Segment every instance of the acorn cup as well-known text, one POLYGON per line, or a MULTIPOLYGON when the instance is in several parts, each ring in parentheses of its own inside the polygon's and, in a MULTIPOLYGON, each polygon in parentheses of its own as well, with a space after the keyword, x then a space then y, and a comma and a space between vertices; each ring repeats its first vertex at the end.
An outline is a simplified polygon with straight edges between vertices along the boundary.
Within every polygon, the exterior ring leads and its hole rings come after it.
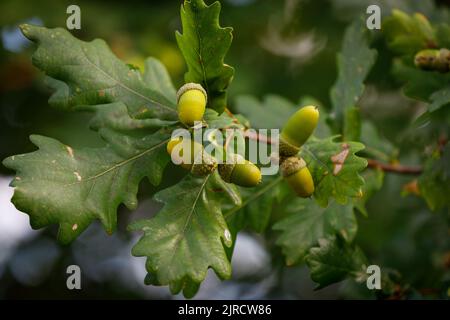
POLYGON ((450 71, 450 50, 443 48, 439 50, 433 49, 428 49, 422 50, 417 53, 414 58, 414 62, 415 66, 423 70, 428 71, 437 71, 442 73, 446 73, 450 71))
POLYGON ((319 112, 317 106, 305 106, 292 115, 286 123, 282 130, 280 137, 280 141, 279 152, 281 157, 288 157, 296 155, 300 151, 300 147, 304 144, 311 135, 317 126, 319 118, 319 112))
POLYGON ((199 176, 204 176, 214 172, 217 167, 217 162, 215 158, 206 152, 204 150, 203 145, 197 142, 193 141, 185 142, 180 138, 174 138, 169 141, 166 148, 169 155, 171 155, 172 159, 177 159, 181 162, 180 165, 183 168, 189 171, 194 175, 199 176), (187 162, 183 162, 183 156, 185 143, 189 144, 191 149, 190 152, 190 158, 187 162), (177 152, 173 153, 176 146, 177 146, 181 143, 183 148, 177 152))
POLYGON ((177 106, 179 121, 188 126, 193 126, 196 121, 202 121, 206 109, 207 99, 207 94, 205 90, 201 85, 194 83, 187 83, 180 88, 177 93, 177 106))
POLYGON ((289 157, 283 161, 280 167, 282 175, 293 191, 299 196, 304 198, 308 198, 313 194, 315 189, 313 180, 310 172, 306 165, 305 161, 303 159, 295 157, 289 157))
POLYGON ((260 169, 256 165, 237 154, 230 155, 233 159, 232 163, 219 164, 218 169, 220 175, 225 182, 232 183, 238 185, 242 187, 254 187, 260 183, 262 178, 260 169))

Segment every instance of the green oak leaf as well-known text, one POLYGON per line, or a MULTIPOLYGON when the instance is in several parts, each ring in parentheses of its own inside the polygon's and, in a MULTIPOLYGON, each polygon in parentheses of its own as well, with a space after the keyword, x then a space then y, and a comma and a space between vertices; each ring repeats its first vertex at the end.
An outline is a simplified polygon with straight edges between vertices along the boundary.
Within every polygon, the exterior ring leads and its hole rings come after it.
POLYGON ((400 10, 394 9, 392 11, 392 15, 384 19, 382 26, 382 30, 387 42, 388 47, 394 52, 401 55, 407 56, 411 58, 419 51, 431 47, 435 47, 437 41, 434 29, 424 15, 417 13, 410 15, 400 10))
MULTIPOLYGON (((364 91, 364 82, 376 60, 377 56, 377 50, 370 49, 369 32, 363 20, 359 19, 351 24, 347 29, 344 36, 342 48, 337 58, 338 72, 338 77, 331 91, 331 98, 334 114, 334 123, 336 132, 342 133, 345 127, 349 136, 358 136, 357 132, 353 134, 350 130, 353 128, 358 129, 358 125, 351 126, 345 122, 355 120, 355 116, 349 111, 356 106, 364 91)), ((350 140, 345 135, 345 139, 350 140)))
POLYGON ((31 226, 36 229, 53 224, 59 224, 58 239, 63 243, 69 243, 79 235, 94 219, 99 219, 108 233, 112 233, 116 227, 118 205, 123 203, 130 209, 135 209, 137 205, 137 193, 139 182, 146 176, 154 186, 160 183, 164 167, 170 161, 164 147, 170 136, 164 132, 158 132, 149 136, 128 136, 109 129, 103 129, 99 132, 108 144, 102 148, 94 148, 74 149, 56 140, 41 136, 33 135, 30 139, 40 149, 31 153, 9 157, 2 163, 7 167, 16 171, 16 176, 10 185, 15 188, 12 201, 18 210, 29 214, 31 226))
POLYGON ((212 190, 217 193, 223 193, 229 200, 226 204, 231 204, 237 206, 242 206, 242 199, 241 194, 237 186, 231 183, 225 182, 217 172, 211 175, 209 183, 212 190))
POLYGON ((157 58, 150 57, 145 60, 144 65, 144 69, 143 80, 146 85, 151 89, 158 92, 169 100, 173 103, 176 103, 176 90, 173 84, 169 74, 165 66, 157 58))
POLYGON ((433 93, 430 97, 431 102, 429 106, 429 112, 433 112, 443 107, 450 107, 450 84, 449 86, 433 93))
POLYGON ((361 129, 361 141, 365 146, 364 153, 368 154, 373 157, 380 160, 385 162, 389 162, 396 158, 398 154, 398 151, 391 141, 384 137, 380 131, 372 122, 368 121, 363 121, 361 129))
POLYGON ((90 122, 90 127, 96 131, 104 127, 123 132, 134 132, 138 130, 154 130, 163 127, 165 127, 176 124, 177 121, 161 120, 157 118, 140 119, 130 118, 126 105, 120 102, 112 103, 111 104, 91 106, 89 110, 95 112, 90 122))
POLYGON ((360 109, 357 107, 351 107, 346 110, 344 118, 343 140, 348 141, 358 141, 360 140, 362 124, 361 123, 361 118, 360 109))
POLYGON ((447 143, 440 155, 437 151, 427 162, 423 173, 418 179, 420 193, 425 199, 431 210, 437 210, 444 207, 450 207, 450 143, 447 143))
POLYGON ((350 242, 354 239, 357 231, 357 223, 352 204, 343 205, 333 202, 324 208, 319 206, 311 199, 294 198, 285 209, 289 215, 275 224, 272 229, 280 232, 276 242, 282 249, 287 265, 292 265, 303 260, 309 249, 317 244, 319 239, 339 234, 347 241, 350 242))
POLYGON ((366 208, 366 204, 369 199, 378 191, 382 188, 384 180, 384 171, 380 169, 375 169, 373 170, 366 170, 362 173, 365 183, 362 189, 362 197, 356 198, 355 197, 354 202, 355 208, 365 216, 367 217, 368 213, 366 208))
POLYGON ((256 232, 261 233, 265 232, 271 221, 274 205, 281 201, 281 195, 283 191, 281 187, 282 176, 266 176, 263 180, 257 187, 249 189, 243 188, 239 188, 242 199, 242 203, 238 205, 231 205, 227 203, 223 204, 224 213, 233 241, 233 246, 227 249, 228 257, 231 259, 233 253, 235 240, 239 231, 243 229, 248 228, 256 232))
POLYGON ((450 48, 450 25, 446 23, 442 23, 436 26, 436 36, 438 44, 438 47, 443 48, 450 48))
POLYGON ((366 256, 358 246, 350 244, 339 237, 334 238, 323 238, 318 241, 319 246, 311 249, 305 259, 306 263, 310 270, 312 280, 319 284, 316 290, 325 287, 329 285, 343 280, 348 277, 354 278, 355 280, 360 282, 367 278, 366 270, 368 263, 366 256))
MULTIPOLYGON (((90 127, 95 130, 105 127, 119 131, 131 132, 135 130, 149 130, 172 125, 177 121, 161 120, 157 118, 141 119, 135 119, 130 117, 126 105, 120 102, 116 102, 105 105, 95 105, 88 108, 89 111, 94 111, 95 114, 90 123, 90 127)), ((143 80, 149 88, 165 96, 172 101, 176 101, 176 90, 172 83, 167 70, 163 64, 157 59, 151 57, 146 59, 143 80)), ((64 85, 64 83, 50 78, 48 79, 56 85, 56 81, 64 85)), ((55 98, 56 92, 53 96, 55 98)))
POLYGON ((232 27, 222 28, 219 24, 219 17, 221 8, 221 4, 217 1, 209 6, 206 5, 203 0, 185 0, 181 8, 181 18, 183 33, 176 32, 176 37, 178 45, 184 57, 189 70, 185 75, 185 81, 197 83, 201 84, 206 90, 208 94, 208 107, 213 109, 220 113, 224 111, 227 106, 227 97, 226 90, 231 82, 234 75, 234 70, 231 66, 224 64, 224 58, 231 45, 232 39, 232 27))
POLYGON ((72 110, 78 107, 106 104, 114 102, 121 102, 126 105, 131 116, 138 118, 158 118, 164 120, 175 120, 177 116, 175 108, 175 100, 170 99, 170 93, 162 94, 146 85, 139 71, 130 68, 113 54, 103 40, 97 39, 90 42, 81 41, 72 36, 67 30, 60 28, 50 29, 29 25, 21 25, 22 33, 29 39, 36 43, 38 47, 32 58, 33 64, 55 80, 49 83, 56 91, 49 101, 53 105, 60 108, 72 110))
POLYGON ((450 86, 450 74, 444 74, 437 72, 424 71, 404 64, 403 62, 396 60, 393 65, 392 70, 394 76, 405 84, 403 91, 405 95, 411 98, 427 102, 432 102, 437 99, 438 103, 433 104, 433 110, 439 109, 439 99, 435 98, 441 98, 441 93, 444 93, 444 90, 450 86), (437 92, 442 92, 432 100, 431 96, 437 92))
POLYGON ((365 170, 362 174, 365 183, 362 189, 362 197, 356 198, 353 201, 356 209, 363 214, 366 218, 369 214, 366 208, 366 204, 369 199, 383 187, 384 177, 384 171, 380 169, 374 169, 372 170, 365 170))
MULTIPOLYGON (((277 192, 277 188, 273 187, 262 195, 261 195, 257 201, 252 201, 242 208, 242 212, 236 213, 244 215, 247 222, 248 227, 255 232, 260 233, 264 232, 269 224, 273 207, 274 202, 276 201, 275 196, 277 192)), ((245 189, 242 193, 244 197, 250 197, 254 192, 258 192, 258 190, 253 190, 245 189)), ((261 185, 260 188, 265 186, 261 185)))
POLYGON ((226 214, 227 221, 233 221, 234 225, 239 225, 239 229, 248 227, 250 229, 258 233, 264 232, 268 227, 273 209, 273 207, 277 201, 277 197, 280 192, 280 187, 281 178, 274 176, 266 176, 259 185, 251 189, 245 188, 240 188, 240 193, 242 196, 242 205, 234 208, 226 214))
POLYGON ((236 120, 231 117, 226 113, 219 114, 219 113, 212 109, 206 109, 204 116, 204 120, 207 124, 208 128, 213 129, 235 128, 236 128, 243 127, 239 125, 237 120, 236 120))
POLYGON ((306 162, 311 173, 315 184, 315 189, 314 196, 319 205, 323 206, 327 206, 329 198, 334 198, 338 203, 343 204, 347 203, 348 198, 361 197, 364 180, 359 174, 367 165, 367 160, 354 154, 364 149, 364 145, 357 142, 335 142, 336 137, 330 137, 326 139, 319 139, 312 137, 308 141, 302 148, 300 154, 306 162))
POLYGON ((175 185, 156 194, 154 199, 165 204, 163 208, 154 218, 132 223, 129 228, 135 231, 140 230, 145 233, 132 250, 133 255, 147 257, 146 267, 153 284, 164 285, 169 285, 173 294, 182 291, 188 297, 195 293, 196 289, 206 276, 208 268, 212 268, 220 278, 229 278, 231 274, 231 267, 224 246, 228 247, 232 245, 231 235, 221 211, 220 192, 217 192, 215 183, 211 180, 211 176, 200 178, 189 175, 175 185))

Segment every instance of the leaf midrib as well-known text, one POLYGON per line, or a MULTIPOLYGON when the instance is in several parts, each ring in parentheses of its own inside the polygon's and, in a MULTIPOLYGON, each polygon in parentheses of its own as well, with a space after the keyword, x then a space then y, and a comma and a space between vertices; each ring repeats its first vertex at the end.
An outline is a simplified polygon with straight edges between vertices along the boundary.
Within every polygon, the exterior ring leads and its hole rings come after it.
POLYGON ((200 186, 198 194, 197 194, 193 203, 187 216, 186 221, 180 234, 175 244, 175 246, 169 261, 173 261, 175 255, 178 250, 183 238, 185 238, 187 229, 190 224, 190 220, 191 220, 193 215, 196 210, 195 209, 196 205, 201 194, 204 190, 206 184, 210 176, 209 174, 205 179, 201 186, 200 186))
POLYGON ((66 187, 84 183, 87 182, 98 179, 106 174, 131 162, 138 159, 143 156, 166 144, 169 140, 170 139, 166 139, 158 144, 151 147, 152 148, 147 149, 142 152, 135 155, 129 158, 117 163, 105 170, 101 172, 80 181, 78 181, 71 183, 63 185, 63 187, 66 187))
POLYGON ((173 113, 175 113, 174 109, 150 98, 144 95, 129 87, 125 84, 108 73, 99 66, 90 60, 85 51, 81 50, 82 51, 85 58, 88 63, 102 73, 107 77, 114 81, 118 85, 141 98, 142 99, 166 109, 173 113))
POLYGON ((203 81, 203 83, 205 86, 206 91, 209 92, 206 68, 204 64, 202 52, 202 39, 199 33, 199 26, 197 22, 199 20, 197 10, 193 10, 194 15, 195 19, 194 18, 195 24, 195 34, 196 34, 199 46, 198 51, 196 49, 197 55, 198 55, 202 71, 203 81))

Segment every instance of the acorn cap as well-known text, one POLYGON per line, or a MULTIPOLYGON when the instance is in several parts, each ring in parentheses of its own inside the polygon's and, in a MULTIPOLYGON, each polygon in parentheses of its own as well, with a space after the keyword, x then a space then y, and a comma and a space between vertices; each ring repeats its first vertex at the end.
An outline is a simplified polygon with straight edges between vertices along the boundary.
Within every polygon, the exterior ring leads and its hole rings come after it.
POLYGON ((434 49, 425 49, 420 51, 416 54, 414 58, 414 62, 415 66, 419 67, 425 70, 432 70, 436 62, 439 58, 439 51, 434 49))
POLYGON ((289 157, 283 161, 280 167, 281 171, 283 177, 287 177, 292 175, 294 174, 305 167, 306 167, 306 162, 301 158, 293 157, 289 157))
POLYGON ((237 154, 228 155, 230 154, 226 155, 234 157, 232 158, 233 162, 231 163, 224 163, 219 165, 218 167, 219 173, 221 177, 225 182, 230 183, 231 179, 232 173, 237 162, 241 162, 243 157, 237 154))
POLYGON ((191 172, 193 175, 200 176, 205 176, 213 172, 217 167, 217 162, 215 158, 208 153, 204 151, 202 151, 197 153, 195 157, 194 162, 192 165, 191 172))
POLYGON ((190 90, 196 90, 200 91, 204 94, 206 102, 207 100, 207 93, 205 89, 199 84, 195 83, 187 83, 180 87, 177 93, 177 103, 182 95, 187 91, 190 90))
POLYGON ((285 157, 289 157, 297 155, 300 150, 300 148, 288 142, 281 136, 279 138, 280 141, 279 146, 279 153, 281 156, 281 158, 285 157))

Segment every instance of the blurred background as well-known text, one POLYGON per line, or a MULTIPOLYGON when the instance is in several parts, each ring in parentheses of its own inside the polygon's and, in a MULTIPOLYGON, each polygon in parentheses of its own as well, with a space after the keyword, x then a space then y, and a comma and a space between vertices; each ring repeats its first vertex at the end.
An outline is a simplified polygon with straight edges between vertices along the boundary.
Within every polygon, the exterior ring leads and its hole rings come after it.
MULTIPOLYGON (((81 7, 81 29, 72 33, 85 41, 104 38, 117 56, 127 62, 141 67, 146 56, 155 56, 166 65, 177 88, 183 83, 185 64, 176 44, 174 31, 181 29, 179 17, 180 1, 121 1, 1 0, 0 5, 0 159, 35 150, 27 137, 31 134, 50 136, 75 147, 102 145, 98 135, 88 129, 89 114, 61 112, 48 106, 49 89, 45 86, 42 73, 31 65, 32 44, 18 31, 17 25, 25 22, 52 27, 66 27, 66 7, 72 3, 81 7)), ((326 109, 330 106, 329 91, 337 76, 336 58, 345 28, 355 17, 362 15, 369 4, 380 4, 384 16, 394 7, 410 12, 418 11, 432 15, 434 4, 445 5, 447 1, 409 1, 341 0, 337 1, 287 0, 222 0, 221 25, 234 27, 234 40, 226 62, 236 68, 236 74, 229 92, 231 110, 235 96, 248 93, 260 97, 268 93, 280 94, 292 101, 299 101, 300 97, 310 96, 320 101, 326 109)), ((172 297, 167 289, 143 285, 145 275, 144 259, 131 256, 130 250, 139 235, 127 233, 126 226, 129 221, 153 215, 160 208, 150 199, 156 189, 144 182, 140 191, 140 207, 133 214, 120 207, 118 232, 109 237, 96 222, 69 247, 60 246, 55 240, 56 227, 35 231, 30 228, 27 215, 18 212, 10 202, 13 190, 8 186, 13 174, 0 164, 0 299, 91 298, 145 299, 160 298, 182 299, 182 295, 172 297), (82 290, 69 291, 66 287, 66 267, 72 264, 80 265, 82 273, 82 290)), ((372 261, 383 267, 399 270, 407 282, 418 288, 417 297, 433 297, 440 294, 436 284, 444 277, 449 284, 448 271, 450 263, 448 244, 449 232, 445 215, 432 214, 421 199, 412 196, 400 197, 401 187, 410 181, 406 178, 389 174, 383 188, 369 201, 369 218, 359 217, 358 242, 372 261), (437 252, 436 256, 428 254, 431 248, 437 252)), ((221 283, 212 272, 203 284, 196 298, 236 299, 240 298, 319 299, 374 298, 371 292, 348 280, 316 292, 305 266, 284 268, 278 250, 257 235, 244 232, 239 235, 233 259, 233 279, 221 283)), ((389 77, 389 57, 381 56, 370 77, 367 91, 361 103, 364 118, 373 121, 377 130, 389 141, 383 148, 402 155, 401 160, 407 163, 417 159, 417 152, 414 148, 414 135, 406 128, 424 110, 424 106, 403 96, 400 92, 401 85, 389 77)), ((167 174, 163 188, 176 180, 178 172, 167 174)))

